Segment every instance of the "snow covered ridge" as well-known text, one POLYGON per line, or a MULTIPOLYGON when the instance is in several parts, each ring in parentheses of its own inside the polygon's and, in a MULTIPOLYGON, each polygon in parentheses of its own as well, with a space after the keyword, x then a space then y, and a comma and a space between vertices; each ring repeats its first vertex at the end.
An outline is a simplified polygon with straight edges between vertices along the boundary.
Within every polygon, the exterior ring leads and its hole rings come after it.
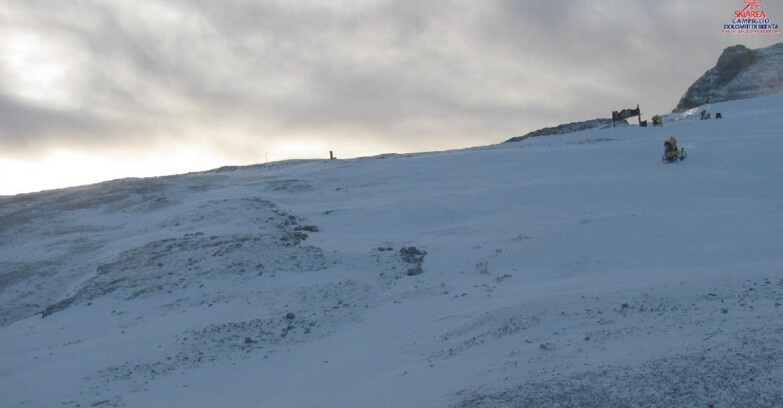
POLYGON ((711 111, 723 113, 722 120, 699 120, 684 114, 668 118, 663 127, 595 129, 467 150, 345 160, 303 161, 231 168, 173 177, 128 180, 0 199, 0 407, 416 407, 759 407, 783 407, 783 253, 779 250, 783 223, 783 137, 783 95, 712 104, 711 111), (684 163, 661 165, 663 140, 675 135, 690 154, 684 163))
POLYGON ((725 49, 719 58, 717 64, 696 81, 686 92, 673 112, 680 113, 697 106, 710 102, 719 102, 763 96, 783 93, 783 42, 761 49, 751 50, 741 45, 736 45, 725 49))
MULTIPOLYGON (((574 122, 551 127, 543 128, 526 134, 522 136, 514 137, 503 143, 509 143, 522 141, 528 138, 533 137, 555 135, 577 132, 594 129, 606 129, 614 126, 611 118, 600 118, 591 120, 579 122, 574 122)), ((615 121, 615 126, 628 126, 627 120, 621 120, 619 121, 615 121)))

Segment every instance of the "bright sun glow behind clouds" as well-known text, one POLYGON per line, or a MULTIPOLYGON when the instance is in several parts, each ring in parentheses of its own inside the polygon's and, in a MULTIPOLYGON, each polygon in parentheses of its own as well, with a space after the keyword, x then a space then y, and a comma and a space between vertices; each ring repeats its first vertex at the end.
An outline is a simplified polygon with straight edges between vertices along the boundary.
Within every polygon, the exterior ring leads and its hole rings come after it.
POLYGON ((268 161, 278 161, 293 158, 304 159, 326 158, 329 150, 323 143, 317 142, 300 141, 296 142, 291 142, 278 142, 273 145, 267 155, 268 161))
POLYGON ((176 174, 213 169, 225 164, 226 160, 203 149, 192 148, 179 150, 175 153, 155 156, 143 156, 123 157, 119 155, 113 157, 89 155, 65 151, 55 152, 40 160, 26 161, 0 159, 0 174, 4 175, 0 184, 0 195, 10 195, 25 192, 30 192, 88 184, 126 177, 146 177, 176 174))
POLYGON ((69 73, 78 59, 73 52, 66 53, 60 45, 38 35, 20 31, 14 31, 0 36, 0 66, 5 77, 4 85, 11 93, 26 100, 36 103, 45 103, 51 106, 66 106, 70 104, 69 90, 66 85, 69 73))
MULTIPOLYGON (((217 154, 211 149, 206 146, 170 149, 163 151, 156 151, 141 155, 137 153, 100 155, 62 150, 56 151, 34 160, 0 159, 0 174, 4 175, 0 181, 0 195, 12 195, 96 183, 115 179, 131 177, 151 177, 209 170, 228 165, 241 165, 254 164, 262 160, 244 163, 239 163, 217 154)), ((294 159, 328 159, 329 150, 324 143, 312 141, 288 141, 271 143, 265 157, 266 162, 294 159)), ((353 155, 361 154, 360 150, 353 155)))

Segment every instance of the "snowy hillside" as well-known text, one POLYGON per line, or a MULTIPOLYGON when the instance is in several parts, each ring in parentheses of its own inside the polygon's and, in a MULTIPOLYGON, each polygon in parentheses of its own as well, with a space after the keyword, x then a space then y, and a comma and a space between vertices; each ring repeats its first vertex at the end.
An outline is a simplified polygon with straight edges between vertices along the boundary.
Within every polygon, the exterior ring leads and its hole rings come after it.
POLYGON ((593 130, 467 150, 346 160, 285 162, 156 179, 124 180, 46 193, 0 198, 0 407, 693 407, 783 407, 783 189, 783 96, 773 96, 711 105, 725 119, 702 121, 683 116, 669 117, 664 127, 593 130), (662 165, 663 141, 674 134, 690 154, 685 162, 662 165))

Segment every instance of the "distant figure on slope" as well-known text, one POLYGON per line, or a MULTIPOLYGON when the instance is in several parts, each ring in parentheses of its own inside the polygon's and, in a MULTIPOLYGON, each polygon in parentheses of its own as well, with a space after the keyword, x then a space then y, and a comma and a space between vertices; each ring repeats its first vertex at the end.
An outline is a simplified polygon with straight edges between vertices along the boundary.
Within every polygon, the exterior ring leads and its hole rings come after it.
POLYGON ((668 140, 664 142, 664 161, 671 163, 677 160, 682 160, 685 158, 685 154, 684 150, 681 152, 677 145, 677 139, 672 135, 668 140))
POLYGON ((664 142, 664 157, 667 162, 672 162, 677 159, 679 154, 677 146, 677 140, 673 135, 670 139, 664 142))

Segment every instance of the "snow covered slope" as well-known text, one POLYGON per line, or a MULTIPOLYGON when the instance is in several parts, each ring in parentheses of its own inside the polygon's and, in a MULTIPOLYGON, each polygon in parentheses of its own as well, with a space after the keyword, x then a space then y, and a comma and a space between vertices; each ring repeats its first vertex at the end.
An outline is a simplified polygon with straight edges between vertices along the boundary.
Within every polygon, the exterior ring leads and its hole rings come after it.
POLYGON ((467 150, 346 160, 285 162, 156 179, 124 180, 46 193, 0 198, 0 406, 5 407, 384 407, 656 407, 783 407, 783 252, 781 248, 783 225, 783 96, 712 104, 725 119, 701 121, 683 117, 662 127, 593 130, 467 150), (673 134, 690 153, 686 162, 662 165, 663 141, 673 134))

